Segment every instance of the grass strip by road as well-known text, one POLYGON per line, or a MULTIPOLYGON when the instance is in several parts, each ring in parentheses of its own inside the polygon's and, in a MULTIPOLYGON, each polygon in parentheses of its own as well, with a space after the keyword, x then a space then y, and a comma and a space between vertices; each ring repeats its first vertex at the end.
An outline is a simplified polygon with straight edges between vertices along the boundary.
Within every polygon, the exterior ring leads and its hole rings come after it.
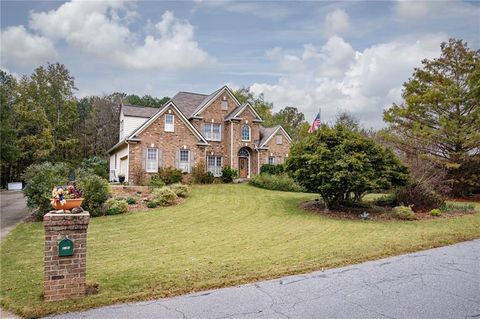
POLYGON ((47 303, 42 301, 43 255, 43 223, 27 223, 19 225, 0 245, 1 267, 0 304, 5 308, 27 317, 35 317, 122 302, 152 299, 219 287, 228 286, 264 279, 357 263, 363 261, 455 243, 480 237, 480 208, 477 204, 477 214, 455 218, 408 222, 402 221, 377 222, 333 219, 303 211, 298 206, 300 202, 316 198, 314 194, 290 193, 265 190, 246 185, 219 185, 195 186, 189 198, 178 206, 114 216, 109 216, 91 219, 88 236, 87 282, 100 284, 100 293, 79 299, 47 303))

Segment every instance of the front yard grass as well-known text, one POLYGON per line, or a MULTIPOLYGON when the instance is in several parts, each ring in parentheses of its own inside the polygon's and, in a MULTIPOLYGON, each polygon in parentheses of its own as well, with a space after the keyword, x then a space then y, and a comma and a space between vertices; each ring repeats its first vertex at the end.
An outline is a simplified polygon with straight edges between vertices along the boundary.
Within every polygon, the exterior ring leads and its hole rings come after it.
POLYGON ((75 300, 48 303, 42 302, 43 258, 43 223, 25 223, 18 226, 0 245, 1 267, 1 306, 27 317, 33 317, 128 301, 143 300, 232 285, 270 278, 351 264, 372 259, 450 244, 480 237, 480 204, 476 214, 454 218, 407 222, 403 221, 377 222, 333 219, 309 213, 298 208, 300 202, 316 198, 314 194, 290 193, 265 190, 242 184, 238 185, 215 185, 195 186, 189 198, 178 206, 140 212, 91 219, 88 236, 87 282, 100 284, 100 293, 75 300))

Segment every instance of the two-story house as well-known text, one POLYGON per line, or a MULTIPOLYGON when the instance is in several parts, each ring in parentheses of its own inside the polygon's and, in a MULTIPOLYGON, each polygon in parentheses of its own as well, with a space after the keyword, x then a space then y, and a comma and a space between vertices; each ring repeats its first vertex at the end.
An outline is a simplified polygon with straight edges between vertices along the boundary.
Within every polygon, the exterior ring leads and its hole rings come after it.
POLYGON ((221 176, 222 167, 229 166, 237 170, 240 178, 247 178, 259 173, 262 164, 274 164, 283 163, 288 154, 292 139, 281 126, 267 128, 262 126, 262 119, 250 104, 241 104, 226 85, 209 95, 185 92, 180 92, 160 108, 137 107, 122 104, 120 114, 120 141, 109 150, 110 160, 110 181, 117 181, 120 174, 124 175, 126 181, 133 183, 157 173, 160 167, 175 167, 189 174, 193 166, 204 162, 206 170, 212 172, 214 176, 221 176))

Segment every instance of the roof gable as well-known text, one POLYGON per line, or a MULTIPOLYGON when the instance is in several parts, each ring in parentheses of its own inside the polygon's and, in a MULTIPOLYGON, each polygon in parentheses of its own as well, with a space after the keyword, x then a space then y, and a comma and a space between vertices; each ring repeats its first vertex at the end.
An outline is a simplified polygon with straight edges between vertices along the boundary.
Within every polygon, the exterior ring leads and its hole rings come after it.
POLYGON ((226 121, 234 119, 240 119, 238 116, 242 114, 244 111, 248 109, 256 118, 256 121, 261 122, 263 122, 262 118, 260 116, 255 110, 249 103, 245 103, 245 104, 240 105, 233 110, 225 119, 225 121, 226 121))
POLYGON ((208 96, 203 100, 201 104, 197 106, 197 107, 193 112, 190 117, 193 117, 200 116, 201 113, 217 99, 220 95, 225 93, 225 94, 229 95, 236 105, 239 107, 240 103, 236 98, 231 90, 225 85, 208 96))
POLYGON ((146 122, 138 128, 131 134, 125 139, 132 139, 145 130, 163 114, 171 107, 179 116, 183 122, 190 130, 199 140, 203 144, 208 145, 208 143, 202 135, 188 120, 185 116, 178 108, 172 100, 166 103, 163 107, 159 109, 157 113, 153 116, 146 122))
POLYGON ((171 99, 184 115, 188 118, 190 118, 195 110, 208 96, 208 95, 196 93, 186 92, 179 92, 171 99))
POLYGON ((281 125, 277 125, 277 126, 267 128, 263 127, 261 127, 261 133, 263 134, 262 138, 259 143, 259 148, 261 148, 265 146, 272 138, 275 135, 279 132, 283 134, 288 140, 291 144, 292 140, 289 135, 281 125))

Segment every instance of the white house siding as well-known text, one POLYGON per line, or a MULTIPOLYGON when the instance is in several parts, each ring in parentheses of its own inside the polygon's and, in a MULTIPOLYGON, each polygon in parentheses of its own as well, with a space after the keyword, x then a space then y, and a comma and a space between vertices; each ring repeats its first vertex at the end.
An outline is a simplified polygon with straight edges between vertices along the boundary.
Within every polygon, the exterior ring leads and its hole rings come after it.
POLYGON ((124 116, 123 112, 121 112, 120 117, 120 122, 123 121, 123 135, 121 130, 120 133, 119 139, 121 140, 125 137, 129 136, 132 132, 143 124, 148 120, 148 118, 138 117, 128 116, 124 116))
POLYGON ((128 159, 128 146, 126 143, 125 146, 121 148, 117 149, 117 151, 111 154, 110 159, 109 165, 110 167, 110 181, 118 181, 118 176, 120 173, 120 164, 122 157, 123 159, 127 158, 126 165, 126 171, 124 172, 125 176, 125 181, 128 181, 128 175, 129 170, 128 159))

